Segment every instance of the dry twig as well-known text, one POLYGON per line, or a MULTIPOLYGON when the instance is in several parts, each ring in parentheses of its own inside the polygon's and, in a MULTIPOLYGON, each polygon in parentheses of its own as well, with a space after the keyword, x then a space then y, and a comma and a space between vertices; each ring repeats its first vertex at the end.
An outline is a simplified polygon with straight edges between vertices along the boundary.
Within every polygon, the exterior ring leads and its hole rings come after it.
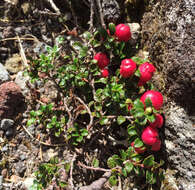
POLYGON ((83 104, 87 111, 90 117, 90 121, 88 125, 87 126, 87 130, 89 131, 93 124, 93 117, 90 109, 89 108, 82 99, 76 96, 75 95, 75 99, 76 99, 82 104, 83 104))
POLYGON ((61 13, 59 9, 55 4, 53 1, 54 0, 46 0, 51 6, 55 11, 56 13, 60 15, 61 13))
POLYGON ((73 168, 74 162, 76 158, 76 153, 74 153, 71 163, 70 168, 70 177, 69 182, 72 188, 73 190, 74 188, 73 179, 72 175, 73 177, 73 168))
POLYGON ((100 0, 96 0, 99 10, 100 17, 101 21, 101 26, 102 24, 103 28, 106 28, 106 25, 105 25, 103 13, 100 0))

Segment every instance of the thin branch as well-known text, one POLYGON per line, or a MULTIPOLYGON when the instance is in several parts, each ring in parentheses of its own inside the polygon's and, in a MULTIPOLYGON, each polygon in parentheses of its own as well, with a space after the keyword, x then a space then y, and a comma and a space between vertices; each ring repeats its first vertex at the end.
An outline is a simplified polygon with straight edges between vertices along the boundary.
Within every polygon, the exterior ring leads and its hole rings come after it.
POLYGON ((78 164, 78 166, 80 166, 84 168, 89 170, 100 171, 107 172, 111 172, 111 169, 108 169, 96 167, 87 166, 82 163, 79 161, 78 164))
POLYGON ((55 4, 53 1, 54 0, 46 0, 51 6, 55 11, 56 13, 60 15, 61 14, 60 10, 55 4))
POLYGON ((91 0, 90 13, 90 24, 89 31, 91 31, 93 27, 94 13, 94 8, 95 8, 94 4, 94 0, 91 0))
POLYGON ((72 175, 73 177, 73 168, 74 162, 76 158, 76 154, 75 152, 71 161, 70 170, 70 177, 69 181, 72 188, 73 190, 74 188, 73 179, 72 175))
POLYGON ((102 24, 103 28, 106 28, 106 25, 105 25, 103 13, 100 0, 96 0, 99 10, 100 17, 101 21, 101 26, 102 24))
POLYGON ((90 109, 89 108, 82 99, 76 96, 74 97, 82 104, 83 104, 87 111, 90 117, 90 121, 88 125, 87 126, 87 130, 89 131, 93 124, 93 117, 90 109))
POLYGON ((72 115, 70 110, 67 105, 67 100, 68 99, 64 98, 64 104, 67 114, 68 112, 69 119, 67 125, 67 126, 69 129, 72 125, 72 115))
POLYGON ((22 60, 23 63, 26 68, 28 68, 29 67, 27 61, 26 55, 25 55, 23 47, 21 43, 21 41, 18 35, 17 38, 19 45, 20 53, 22 60))

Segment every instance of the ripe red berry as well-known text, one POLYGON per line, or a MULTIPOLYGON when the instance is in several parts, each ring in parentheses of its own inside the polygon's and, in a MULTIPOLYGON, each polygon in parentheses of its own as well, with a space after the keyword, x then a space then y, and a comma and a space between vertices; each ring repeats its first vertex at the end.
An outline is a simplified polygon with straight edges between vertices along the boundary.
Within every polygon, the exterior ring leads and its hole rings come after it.
POLYGON ((135 151, 136 152, 140 154, 145 152, 146 151, 146 147, 140 147, 138 148, 134 147, 134 144, 136 143, 132 142, 131 144, 132 148, 133 146, 135 151))
POLYGON ((152 102, 153 107, 157 110, 158 110, 162 107, 163 103, 163 97, 161 93, 157 91, 152 90, 145 92, 140 99, 143 103, 144 105, 145 103, 146 98, 150 98, 150 99, 152 102))
POLYGON ((154 151, 159 151, 161 147, 161 142, 158 138, 156 142, 156 143, 152 145, 151 150, 154 151))
POLYGON ((116 26, 115 36, 116 36, 119 41, 122 41, 127 42, 131 37, 130 27, 124 24, 120 24, 116 26))
POLYGON ((149 126, 147 126, 143 131, 141 137, 143 142, 148 145, 152 145, 155 144, 158 139, 158 131, 156 129, 149 126))
POLYGON ((156 128, 161 128, 163 124, 164 120, 162 116, 163 115, 157 114, 155 116, 155 121, 152 123, 150 123, 150 126, 155 128, 158 127, 156 128))
POLYGON ((156 69, 155 68, 151 63, 146 62, 142 64, 141 64, 139 68, 140 74, 140 80, 138 84, 138 86, 142 86, 143 85, 152 78, 153 74, 154 73, 156 69))
POLYGON ((133 60, 129 59, 125 59, 121 61, 120 72, 121 75, 125 78, 127 78, 134 74, 134 73, 136 69, 136 64, 133 60))
POLYGON ((105 78, 109 76, 109 72, 108 69, 102 69, 101 72, 101 76, 105 78))
POLYGON ((100 52, 98 53, 94 56, 94 59, 98 61, 97 63, 100 69, 104 69, 109 63, 109 59, 108 59, 106 54, 100 52))

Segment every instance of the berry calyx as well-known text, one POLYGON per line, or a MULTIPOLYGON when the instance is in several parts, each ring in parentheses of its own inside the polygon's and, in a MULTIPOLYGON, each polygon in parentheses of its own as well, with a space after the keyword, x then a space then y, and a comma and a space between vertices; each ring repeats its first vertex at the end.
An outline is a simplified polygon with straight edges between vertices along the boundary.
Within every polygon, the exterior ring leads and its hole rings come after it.
POLYGON ((155 121, 151 123, 150 122, 150 126, 155 128, 158 127, 156 128, 161 128, 163 126, 164 120, 162 115, 160 114, 156 114, 155 117, 155 121))
POLYGON ((158 139, 158 131, 156 129, 149 126, 147 126, 143 131, 141 137, 143 142, 148 145, 152 145, 155 144, 158 139))
POLYGON ((156 142, 156 143, 152 145, 151 150, 154 151, 159 151, 161 147, 161 142, 158 138, 156 142))
POLYGON ((158 110, 162 107, 163 103, 163 97, 161 93, 157 91, 151 90, 146 92, 141 96, 141 97, 140 99, 145 106, 145 102, 146 98, 150 98, 151 101, 153 106, 156 110, 158 110))
POLYGON ((97 61, 97 63, 100 69, 104 69, 109 63, 109 58, 108 60, 107 55, 101 52, 100 52, 98 53, 94 56, 95 61, 96 59, 97 61))
POLYGON ((140 154, 145 152, 146 151, 146 147, 142 146, 144 147, 138 147, 140 148, 134 147, 134 144, 136 143, 132 142, 131 145, 134 149, 135 151, 136 152, 140 154))
POLYGON ((127 42, 131 37, 130 27, 124 24, 120 24, 116 26, 115 36, 116 36, 119 41, 122 41, 127 42))
POLYGON ((141 64, 139 68, 140 74, 140 79, 138 85, 139 86, 140 86, 144 85, 147 81, 151 80, 151 79, 153 75, 156 70, 156 68, 150 63, 146 62, 142 64, 141 64))
POLYGON ((136 64, 133 60, 129 59, 125 59, 121 61, 120 70, 120 75, 121 73, 122 77, 127 78, 134 74, 134 73, 136 69, 136 64))
POLYGON ((102 69, 101 72, 101 76, 105 78, 109 76, 109 72, 108 69, 102 69))

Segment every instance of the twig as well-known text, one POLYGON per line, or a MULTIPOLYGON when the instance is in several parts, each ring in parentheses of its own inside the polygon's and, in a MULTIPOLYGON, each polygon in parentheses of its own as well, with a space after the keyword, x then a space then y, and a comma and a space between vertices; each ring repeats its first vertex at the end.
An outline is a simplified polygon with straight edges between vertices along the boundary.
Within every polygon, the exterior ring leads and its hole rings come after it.
POLYGON ((69 116, 69 119, 67 123, 67 127, 70 128, 72 125, 72 115, 70 110, 67 105, 67 101, 65 97, 64 99, 64 105, 67 112, 69 116))
POLYGON ((90 24, 89 31, 91 31, 93 27, 94 13, 94 0, 91 0, 90 13, 90 24))
POLYGON ((54 0, 46 0, 51 6, 55 11, 56 13, 60 15, 61 13, 59 9, 55 4, 53 1, 54 0))
POLYGON ((90 117, 90 121, 88 125, 87 126, 87 130, 89 131, 93 124, 93 117, 90 109, 89 108, 82 99, 76 96, 74 97, 82 104, 83 104, 87 111, 90 117))
POLYGON ((100 168, 98 167, 93 167, 87 166, 83 164, 79 161, 78 164, 78 166, 80 166, 86 169, 91 170, 100 171, 107 172, 111 172, 111 169, 100 168))
POLYGON ((103 13, 100 0, 96 0, 99 10, 100 17, 101 21, 101 26, 102 24, 103 28, 107 28, 106 27, 104 20, 104 17, 102 11, 103 13))
POLYGON ((75 152, 71 161, 70 170, 70 177, 69 181, 72 188, 73 190, 74 188, 73 179, 72 175, 73 177, 73 165, 76 158, 76 154, 75 152))
POLYGON ((101 190, 103 186, 107 181, 111 175, 111 172, 106 172, 102 177, 92 183, 88 186, 79 187, 81 188, 78 190, 101 190))
POLYGON ((28 68, 28 65, 25 53, 24 52, 23 45, 22 47, 21 41, 18 35, 17 37, 19 45, 20 53, 23 63, 26 68, 28 68))

